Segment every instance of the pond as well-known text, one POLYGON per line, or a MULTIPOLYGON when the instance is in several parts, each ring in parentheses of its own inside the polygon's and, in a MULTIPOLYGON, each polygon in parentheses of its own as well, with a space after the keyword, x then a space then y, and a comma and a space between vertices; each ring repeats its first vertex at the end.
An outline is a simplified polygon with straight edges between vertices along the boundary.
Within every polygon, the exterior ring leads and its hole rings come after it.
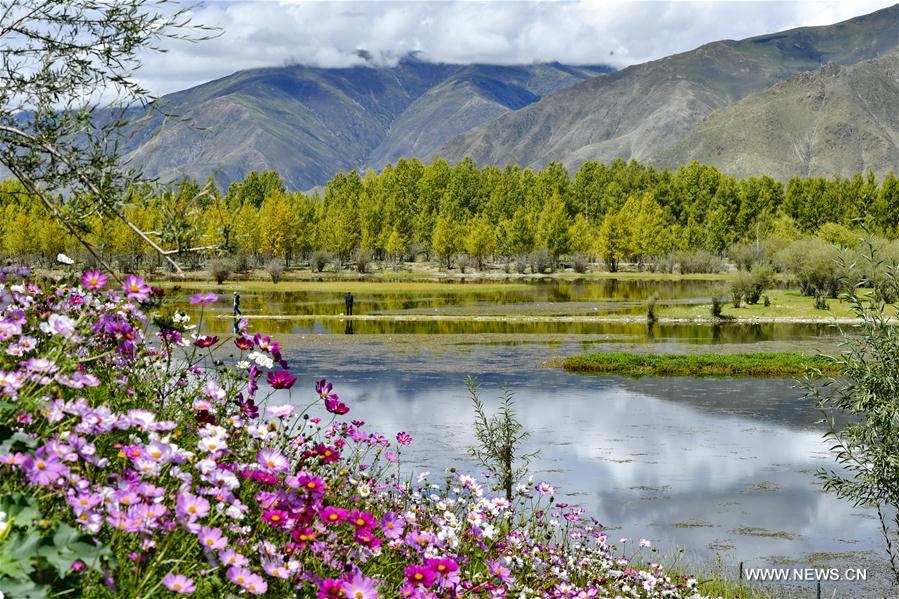
MULTIPOLYGON (((505 384, 513 391, 521 420, 532 433, 530 447, 541 451, 532 468, 535 478, 555 484, 559 501, 581 505, 603 523, 612 538, 629 538, 625 552, 643 537, 652 539, 659 552, 647 557, 704 569, 718 563, 732 577, 739 567, 867 567, 869 580, 864 585, 824 584, 825 596, 878 596, 889 589, 889 576, 882 555, 878 521, 874 515, 821 492, 814 471, 832 464, 821 435, 818 412, 791 380, 592 377, 575 375, 542 366, 549 358, 605 347, 618 349, 652 344, 652 350, 677 351, 698 349, 707 344, 744 351, 834 346, 835 330, 824 325, 647 325, 638 323, 517 323, 449 321, 392 329, 359 327, 354 335, 345 335, 345 322, 295 316, 306 306, 328 306, 335 314, 343 309, 340 290, 272 295, 262 292, 242 292, 247 309, 291 318, 251 320, 255 329, 270 332, 269 323, 287 324, 279 336, 286 357, 304 385, 294 390, 294 402, 305 406, 317 378, 329 378, 357 417, 384 434, 407 430, 416 440, 403 458, 408 472, 427 470, 440 478, 445 467, 458 464, 477 473, 465 450, 473 441, 471 408, 465 384, 466 375, 476 376, 482 385, 481 397, 491 406, 505 384)), ((402 299, 413 291, 398 292, 390 299, 373 292, 371 303, 392 311, 429 310, 463 306, 514 314, 527 305, 558 304, 568 314, 580 303, 627 301, 654 291, 644 281, 614 285, 567 285, 563 295, 552 284, 505 290, 497 301, 496 291, 452 292, 402 299)), ((689 301, 709 292, 709 283, 692 281, 687 284, 658 284, 659 296, 689 301)), ((211 318, 209 326, 227 334, 231 319, 211 318)), ((803 593, 812 593, 810 583, 801 583, 803 593)))

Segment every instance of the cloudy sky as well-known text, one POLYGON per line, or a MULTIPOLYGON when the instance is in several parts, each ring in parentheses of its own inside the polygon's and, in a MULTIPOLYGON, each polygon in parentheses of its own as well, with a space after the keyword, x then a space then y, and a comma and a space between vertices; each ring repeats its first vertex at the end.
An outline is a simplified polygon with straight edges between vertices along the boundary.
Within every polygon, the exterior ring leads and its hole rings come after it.
POLYGON ((598 0, 534 1, 353 1, 212 0, 200 3, 192 12, 195 22, 222 28, 219 38, 197 44, 171 42, 167 53, 147 56, 138 78, 158 95, 182 89, 243 69, 297 63, 331 67, 369 63, 393 64, 402 56, 414 52, 426 60, 459 63, 473 62, 511 64, 552 61, 575 64, 610 64, 618 68, 690 49, 714 40, 743 38, 801 26, 830 24, 891 5, 894 0, 793 1, 733 1, 697 2, 670 0, 618 2, 598 0))

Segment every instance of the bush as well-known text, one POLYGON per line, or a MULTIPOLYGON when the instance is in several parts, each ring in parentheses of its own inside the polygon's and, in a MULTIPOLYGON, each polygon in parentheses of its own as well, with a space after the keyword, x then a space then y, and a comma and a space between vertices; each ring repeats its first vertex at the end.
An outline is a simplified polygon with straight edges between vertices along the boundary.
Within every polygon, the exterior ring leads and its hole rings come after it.
POLYGON ((804 239, 793 242, 776 255, 776 262, 780 269, 795 278, 803 295, 813 296, 817 293, 823 293, 830 297, 835 298, 840 287, 839 249, 835 246, 819 239, 804 239))
POLYGON ((649 272, 672 273, 677 269, 678 263, 676 256, 670 254, 664 256, 649 258, 644 262, 644 266, 649 272))
POLYGON ((284 262, 280 257, 275 257, 268 261, 265 266, 265 269, 273 283, 276 284, 280 282, 284 272, 284 262))
POLYGON ((457 258, 456 262, 461 274, 465 274, 467 268, 471 266, 472 262, 468 255, 464 254, 460 254, 457 258))
POLYGON ((310 264, 314 272, 323 272, 326 267, 331 261, 331 257, 329 253, 323 250, 316 250, 312 255, 310 259, 310 264))
POLYGON ((361 250, 357 252, 355 259, 357 273, 364 274, 368 272, 370 264, 372 260, 372 254, 368 252, 362 251, 361 250))
POLYGON ((723 259, 719 256, 703 250, 699 250, 695 252, 682 252, 677 254, 678 271, 682 274, 707 273, 715 274, 725 270, 726 266, 723 259))
POLYGON ((234 261, 224 258, 217 258, 210 261, 208 265, 209 272, 218 285, 223 284, 231 275, 235 269, 234 261))
POLYGON ((763 247, 760 244, 745 242, 732 245, 728 251, 728 256, 730 259, 739 270, 750 271, 758 264, 763 263, 765 255, 763 247))
POLYGON ((768 295, 763 295, 763 303, 764 307, 770 307, 770 299, 768 295))
POLYGON ((515 269, 518 274, 523 274, 526 272, 528 265, 528 261, 527 256, 520 255, 515 258, 515 269))
POLYGON ((541 274, 552 267, 551 259, 546 249, 540 248, 531 253, 528 260, 531 267, 531 271, 536 274, 540 273, 541 274))
POLYGON ((587 272, 589 262, 588 257, 582 254, 575 254, 572 258, 572 265, 575 272, 583 274, 587 272))
POLYGON ((711 298, 711 305, 710 310, 712 318, 721 318, 722 312, 722 299, 716 295, 711 298))

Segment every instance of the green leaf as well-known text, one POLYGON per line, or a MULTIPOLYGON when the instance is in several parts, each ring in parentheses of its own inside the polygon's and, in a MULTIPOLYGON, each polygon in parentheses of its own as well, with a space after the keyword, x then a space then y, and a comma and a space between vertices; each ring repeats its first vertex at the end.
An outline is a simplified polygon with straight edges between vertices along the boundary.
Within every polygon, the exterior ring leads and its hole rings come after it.
POLYGON ((19 493, 14 493, 9 495, 0 497, 0 510, 6 513, 9 520, 15 520, 14 525, 19 526, 28 527, 36 519, 42 518, 36 500, 34 497, 19 493))
POLYGON ((4 454, 9 453, 14 449, 34 448, 38 443, 26 434, 20 431, 13 432, 7 427, 0 428, 0 439, 4 439, 0 445, 0 453, 4 454))
POLYGON ((46 587, 36 585, 34 582, 28 579, 20 580, 0 576, 0 590, 8 597, 14 597, 18 599, 44 599, 48 596, 46 587))
POLYGON ((102 573, 102 563, 111 559, 112 553, 108 546, 89 543, 89 537, 65 524, 58 524, 53 536, 52 544, 46 543, 40 548, 39 553, 49 564, 55 568, 60 578, 64 577, 70 572, 72 563, 76 560, 80 560, 97 571, 102 573))
POLYGON ((0 547, 0 575, 5 575, 14 578, 28 577, 34 569, 33 557, 36 555, 41 538, 36 532, 31 531, 27 533, 17 533, 10 536, 0 547))

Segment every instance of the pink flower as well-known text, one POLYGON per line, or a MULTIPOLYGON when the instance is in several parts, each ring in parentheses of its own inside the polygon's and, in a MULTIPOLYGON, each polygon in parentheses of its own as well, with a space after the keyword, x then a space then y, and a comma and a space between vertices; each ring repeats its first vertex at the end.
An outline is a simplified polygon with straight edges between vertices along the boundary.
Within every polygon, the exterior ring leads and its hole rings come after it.
POLYGON ((270 418, 286 418, 293 414, 295 407, 286 403, 281 405, 275 405, 267 406, 266 413, 270 418))
POLYGON ((407 433, 403 431, 396 434, 396 440, 402 445, 406 446, 410 445, 412 441, 412 437, 407 433))
POLYGON ((350 599, 377 599, 378 596, 377 587, 374 579, 365 577, 358 573, 350 580, 343 583, 342 588, 344 595, 350 599))
POLYGON ((227 573, 228 578, 235 584, 243 588, 252 594, 259 595, 264 594, 268 590, 267 583, 261 577, 253 573, 249 569, 235 566, 230 568, 227 573))
POLYGON ((507 584, 512 581, 510 569, 502 565, 499 560, 488 560, 487 563, 490 574, 498 578, 507 584))
POLYGON ((289 517, 289 513, 285 511, 276 509, 268 509, 263 512, 262 519, 271 525, 277 527, 283 527, 285 522, 289 517))
POLYGON ((348 519, 357 529, 366 528, 371 528, 376 522, 373 516, 368 512, 357 510, 353 510, 348 519))
POLYGON ((62 477, 64 477, 68 474, 69 470, 59 459, 55 454, 44 456, 42 451, 39 450, 37 455, 33 458, 29 455, 24 459, 21 465, 22 469, 28 475, 29 483, 41 486, 49 486, 62 477))
POLYGON ((99 271, 93 270, 95 271, 87 271, 82 274, 81 281, 82 285, 87 288, 93 290, 98 290, 104 287, 108 280, 108 276, 99 271))
POLYGON ((267 374, 267 382, 275 389, 290 389, 295 383, 297 379, 291 373, 281 370, 283 371, 269 371, 267 374))
POLYGON ((141 278, 134 275, 129 275, 123 280, 122 289, 126 294, 127 299, 141 302, 146 301, 151 290, 149 286, 141 278))
POLYGON ((201 544, 205 549, 216 550, 224 549, 227 546, 228 538, 223 536, 221 530, 217 528, 202 527, 198 536, 201 544))
POLYGON ((219 558, 222 564, 229 566, 244 566, 248 564, 249 560, 241 554, 231 549, 227 549, 219 553, 219 558))
POLYGON ((194 345, 199 348, 207 348, 212 346, 219 342, 219 338, 216 336, 211 336, 205 335, 200 337, 195 341, 194 345))
POLYGON ((436 575, 434 571, 425 566, 412 564, 405 568, 404 573, 406 579, 410 584, 419 585, 426 587, 431 587, 434 583, 436 579, 436 575))
POLYGON ((325 399, 325 406, 328 412, 338 415, 342 415, 349 412, 349 408, 343 403, 336 399, 325 399))
POLYGON ((193 295, 189 298, 189 303, 193 305, 202 305, 202 306, 214 304, 218 299, 217 295, 213 293, 201 293, 193 295))
POLYGON ((262 466, 267 469, 275 471, 283 471, 289 469, 289 462, 286 456, 276 450, 269 449, 260 451, 257 455, 257 462, 262 466))
POLYGON ((210 504, 205 498, 188 493, 179 493, 176 502, 176 512, 179 517, 192 519, 205 517, 208 513, 210 508, 210 504))
POLYGON ((189 594, 193 593, 195 590, 195 586, 193 580, 182 575, 169 572, 163 579, 162 583, 166 588, 176 593, 189 594))

